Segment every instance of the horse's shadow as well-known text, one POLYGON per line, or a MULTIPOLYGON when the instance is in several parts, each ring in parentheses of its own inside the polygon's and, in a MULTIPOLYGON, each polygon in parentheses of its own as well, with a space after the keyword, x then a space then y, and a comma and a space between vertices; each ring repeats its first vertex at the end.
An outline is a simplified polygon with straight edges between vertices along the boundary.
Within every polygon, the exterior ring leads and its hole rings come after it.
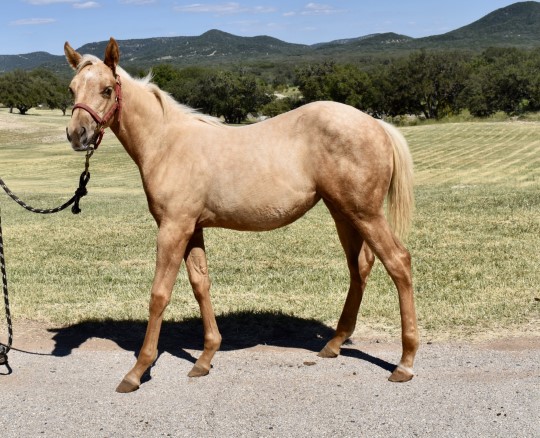
MULTIPOLYGON (((216 317, 223 339, 220 350, 227 351, 242 349, 262 345, 292 348, 301 348, 315 352, 320 351, 335 331, 316 320, 300 318, 277 312, 238 312, 216 317)), ((59 357, 66 356, 91 338, 98 338, 112 341, 124 350, 131 351, 137 356, 145 334, 146 321, 122 321, 106 320, 104 321, 87 321, 56 329, 48 329, 54 334, 52 339, 56 343, 51 355, 59 357)), ((203 350, 203 328, 200 318, 192 318, 179 322, 163 322, 158 348, 159 356, 165 352, 182 359, 195 363, 196 358, 186 350, 203 350)), ((391 372, 397 366, 354 348, 342 348, 341 355, 358 358, 391 372)))

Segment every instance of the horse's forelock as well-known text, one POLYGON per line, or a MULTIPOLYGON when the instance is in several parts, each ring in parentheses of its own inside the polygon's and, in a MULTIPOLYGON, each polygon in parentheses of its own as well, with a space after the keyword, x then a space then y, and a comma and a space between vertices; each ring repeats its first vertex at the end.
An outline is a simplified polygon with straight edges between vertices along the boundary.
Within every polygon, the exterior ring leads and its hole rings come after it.
MULTIPOLYGON (((77 67, 76 73, 78 73, 84 68, 90 65, 93 65, 104 62, 102 60, 95 56, 90 54, 86 54, 84 55, 83 55, 79 64, 77 67)), ((117 66, 116 70, 121 76, 130 77, 130 76, 125 70, 118 66, 117 66)))
POLYGON ((83 68, 87 66, 96 64, 96 63, 100 62, 100 59, 93 55, 85 54, 87 55, 83 55, 83 56, 77 67, 76 73, 79 73, 83 68))

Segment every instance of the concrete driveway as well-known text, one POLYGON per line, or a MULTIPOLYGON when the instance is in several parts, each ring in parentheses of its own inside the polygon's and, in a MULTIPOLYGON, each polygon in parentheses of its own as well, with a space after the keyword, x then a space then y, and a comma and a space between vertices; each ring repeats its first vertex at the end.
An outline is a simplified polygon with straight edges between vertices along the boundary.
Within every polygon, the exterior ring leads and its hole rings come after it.
POLYGON ((476 343, 423 343, 417 357, 416 376, 410 383, 390 384, 386 379, 399 359, 400 347, 397 343, 375 340, 353 340, 337 359, 319 359, 315 353, 324 343, 322 327, 307 327, 305 337, 285 338, 254 335, 244 343, 226 344, 216 356, 211 374, 194 380, 187 377, 202 342, 198 328, 187 327, 196 333, 179 337, 170 332, 180 327, 165 324, 160 347, 161 355, 140 389, 132 394, 116 394, 114 389, 133 362, 144 328, 144 324, 91 323, 53 330, 36 323, 16 323, 16 348, 9 356, 12 374, 0 376, 0 436, 4 438, 19 437, 329 437, 540 437, 540 338, 523 337, 476 343))

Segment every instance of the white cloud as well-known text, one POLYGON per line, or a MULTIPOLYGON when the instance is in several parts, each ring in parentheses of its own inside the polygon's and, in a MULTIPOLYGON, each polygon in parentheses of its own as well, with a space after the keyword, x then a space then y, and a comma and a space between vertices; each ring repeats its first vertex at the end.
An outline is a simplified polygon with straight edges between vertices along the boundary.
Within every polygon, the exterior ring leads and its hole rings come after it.
POLYGON ((336 10, 333 6, 324 4, 310 2, 306 5, 301 13, 303 15, 327 15, 339 12, 339 10, 336 10))
POLYGON ((79 9, 88 9, 100 7, 100 4, 94 1, 87 1, 89 2, 78 3, 74 3, 73 6, 74 8, 79 9))
POLYGON ((244 13, 269 13, 277 11, 274 7, 259 6, 245 7, 236 2, 227 2, 229 3, 213 4, 208 4, 196 3, 184 6, 178 6, 174 7, 175 12, 192 13, 211 13, 220 15, 244 13))
POLYGON ((61 3, 73 3, 77 0, 25 0, 27 4, 28 3, 32 5, 47 5, 61 3))
POLYGON ((184 6, 178 6, 173 9, 178 12, 197 13, 235 13, 239 11, 240 7, 239 3, 212 4, 204 4, 197 3, 188 5, 184 6))
POLYGON ((16 26, 35 25, 49 24, 55 22, 56 22, 56 20, 52 18, 30 18, 28 19, 21 19, 10 22, 10 25, 16 26))
POLYGON ((252 9, 248 12, 261 13, 271 13, 276 11, 276 8, 272 7, 258 6, 253 7, 255 8, 250 8, 252 9))
POLYGON ((282 14, 285 17, 295 16, 296 14, 296 12, 292 11, 288 12, 286 12, 282 14))
POLYGON ((86 9, 100 7, 99 3, 95 1, 68 0, 23 0, 28 4, 36 6, 45 6, 55 4, 60 4, 64 3, 67 4, 71 4, 74 8, 79 9, 86 9))
POLYGON ((142 5, 155 3, 158 0, 121 0, 119 1, 123 4, 125 4, 142 5))

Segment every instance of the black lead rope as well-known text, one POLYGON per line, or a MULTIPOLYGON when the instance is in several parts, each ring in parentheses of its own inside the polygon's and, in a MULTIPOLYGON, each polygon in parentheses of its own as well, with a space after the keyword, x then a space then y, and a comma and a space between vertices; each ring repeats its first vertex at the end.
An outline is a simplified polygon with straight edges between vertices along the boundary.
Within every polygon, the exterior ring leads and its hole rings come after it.
POLYGON ((6 320, 8 329, 8 341, 6 345, 0 343, 0 366, 5 365, 8 369, 8 374, 10 369, 9 367, 7 354, 11 348, 13 340, 13 332, 11 315, 9 303, 6 269, 5 268, 5 263, 1 222, 1 215, 0 218, 0 266, 2 277, 6 320))
MULTIPOLYGON (((81 211, 79 204, 81 198, 87 194, 86 186, 90 180, 89 165, 89 160, 93 153, 93 150, 88 150, 86 157, 85 169, 81 174, 79 180, 79 185, 72 198, 58 207, 49 209, 43 209, 35 208, 27 204, 11 191, 0 177, 0 185, 8 195, 18 204, 30 212, 41 214, 53 214, 64 210, 68 207, 73 204, 71 210, 73 214, 79 214, 81 211)), ((13 331, 11 314, 9 302, 8 290, 4 251, 3 238, 1 223, 1 215, 0 218, 0 270, 2 275, 3 291, 5 309, 5 313, 8 330, 8 339, 7 344, 0 343, 0 366, 5 365, 8 369, 8 375, 11 371, 8 361, 8 353, 11 349, 13 341, 13 331)))

